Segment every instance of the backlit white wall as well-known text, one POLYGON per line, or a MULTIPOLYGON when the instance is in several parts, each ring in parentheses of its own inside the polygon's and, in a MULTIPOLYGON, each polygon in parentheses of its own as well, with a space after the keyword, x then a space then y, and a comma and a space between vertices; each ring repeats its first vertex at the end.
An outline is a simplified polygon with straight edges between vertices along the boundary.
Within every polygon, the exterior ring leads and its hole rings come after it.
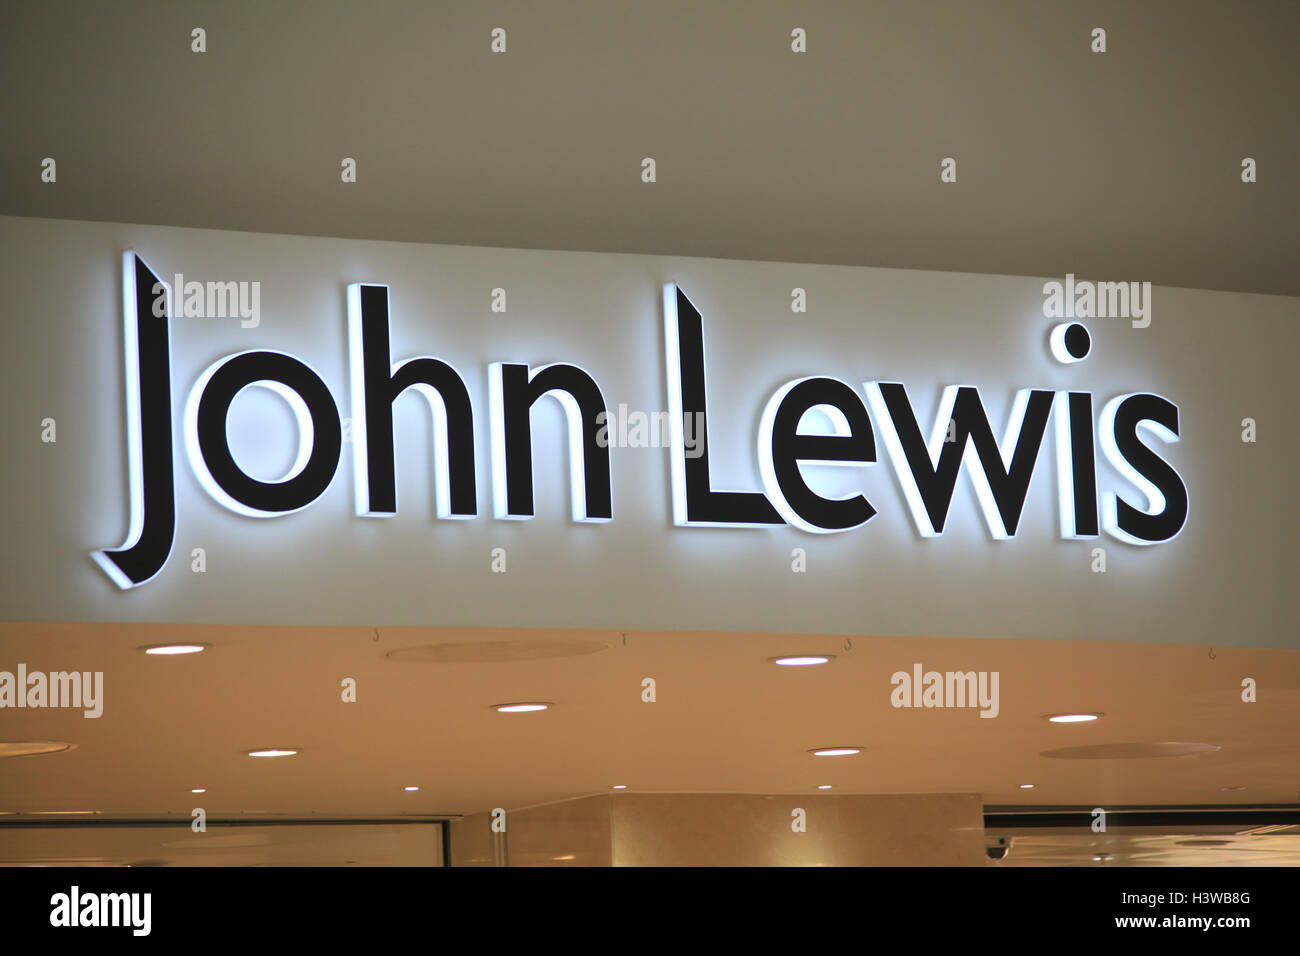
MULTIPOLYGON (((1093 354, 1083 363, 1062 367, 1049 355, 1040 278, 350 241, 145 226, 5 218, 0 219, 4 347, 0 357, 0 414, 5 442, 0 497, 4 534, 0 619, 237 623, 552 626, 1059 638, 1297 647, 1294 356, 1300 344, 1300 300, 1156 287, 1152 326, 1134 330, 1125 319, 1090 319, 1093 354), (968 479, 960 479, 943 537, 919 538, 887 460, 839 475, 835 487, 862 489, 880 513, 867 527, 841 535, 809 535, 790 528, 752 530, 673 527, 666 450, 613 448, 614 521, 591 526, 571 523, 559 405, 548 401, 534 414, 537 519, 515 523, 491 519, 486 372, 489 361, 577 363, 596 377, 609 405, 649 411, 666 408, 660 288, 667 280, 679 282, 705 316, 714 487, 759 490, 755 429, 765 400, 785 381, 807 375, 904 382, 927 428, 945 384, 978 385, 999 432, 1016 387, 1091 389, 1097 404, 1126 391, 1156 391, 1181 406, 1182 441, 1161 449, 1189 486, 1191 519, 1176 541, 1153 547, 1059 539, 1050 427, 1015 540, 990 541, 968 479), (433 355, 459 369, 475 403, 480 518, 467 522, 433 518, 428 405, 413 393, 396 403, 400 515, 384 520, 354 516, 350 445, 326 494, 305 512, 265 521, 226 512, 203 492, 183 456, 178 428, 188 387, 214 359, 250 347, 285 350, 316 368, 348 415, 345 286, 352 281, 391 286, 393 356, 433 355), (236 319, 173 319, 172 336, 178 527, 173 559, 152 583, 121 593, 91 561, 90 550, 120 545, 127 525, 120 260, 133 247, 165 279, 261 281, 261 325, 244 330, 236 319), (1240 421, 1258 419, 1259 443, 1242 444, 1240 421), (490 312, 490 292, 507 289, 508 313, 490 312), (1106 548, 1108 573, 1091 573, 1091 550, 1106 548), (808 313, 791 313, 790 292, 807 289, 808 313), (794 547, 807 549, 807 574, 790 572, 794 547), (39 440, 45 417, 58 420, 57 444, 39 440), (491 573, 490 551, 507 551, 508 573, 491 573), (189 552, 206 549, 207 572, 192 573, 189 552)), ((253 473, 282 470, 294 440, 291 417, 267 397, 264 416, 251 397, 238 405, 229 425, 236 453, 253 473)), ((1102 464, 1100 481, 1141 501, 1102 464)))

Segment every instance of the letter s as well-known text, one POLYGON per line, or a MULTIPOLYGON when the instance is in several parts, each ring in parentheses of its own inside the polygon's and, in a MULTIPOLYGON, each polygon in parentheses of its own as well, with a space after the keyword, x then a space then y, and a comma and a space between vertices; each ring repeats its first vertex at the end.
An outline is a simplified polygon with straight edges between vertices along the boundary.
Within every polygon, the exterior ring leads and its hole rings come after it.
POLYGON ((1141 441, 1137 430, 1144 428, 1167 443, 1179 442, 1179 412, 1176 405, 1159 395, 1140 393, 1117 396, 1102 409, 1099 426, 1100 444, 1108 462, 1147 498, 1147 509, 1139 509, 1122 500, 1116 492, 1105 492, 1102 503, 1103 529, 1113 537, 1131 544, 1148 545, 1170 540, 1182 530, 1188 517, 1189 503, 1186 486, 1172 466, 1141 441))

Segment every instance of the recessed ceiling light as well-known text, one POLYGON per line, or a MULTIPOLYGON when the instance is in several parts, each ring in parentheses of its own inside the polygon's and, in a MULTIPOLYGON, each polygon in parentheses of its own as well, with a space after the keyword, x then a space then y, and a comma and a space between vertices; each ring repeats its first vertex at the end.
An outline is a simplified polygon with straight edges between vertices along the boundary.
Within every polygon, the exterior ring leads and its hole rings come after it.
POLYGON ((821 757, 826 757, 855 755, 861 753, 861 748, 853 747, 833 747, 829 748, 821 748, 808 751, 813 755, 821 757))
POLYGON ((611 789, 618 790, 623 790, 627 789, 627 785, 613 785, 611 789))
POLYGON ((191 790, 191 793, 201 794, 206 792, 206 788, 197 788, 191 790))
POLYGON ((501 713, 518 713, 544 711, 553 705, 547 702, 516 702, 514 703, 508 703, 492 705, 494 709, 501 713))
POLYGON ((1096 720, 1104 715, 1100 713, 1065 713, 1061 714, 1044 715, 1050 722, 1059 723, 1073 723, 1088 722, 1096 720))
POLYGON ((415 792, 421 789, 417 786, 407 786, 403 788, 407 792, 415 792))
POLYGON ((28 741, 0 741, 0 758, 9 757, 17 757, 58 753, 74 749, 76 745, 68 742, 48 740, 32 740, 28 741))
POLYGON ((768 661, 777 665, 791 667, 813 666, 825 664, 834 659, 834 655, 804 655, 800 656, 786 656, 769 658, 768 661))
POLYGON ((172 644, 148 645, 140 648, 145 654, 155 656, 173 656, 199 653, 207 649, 211 645, 194 643, 195 644, 172 644))
POLYGON ((1221 788, 1222 791, 1227 792, 1243 791, 1247 789, 1245 786, 1226 786, 1221 788))
POLYGON ((1019 785, 1019 789, 1026 790, 1030 789, 1034 789, 1035 785, 1033 784, 1023 784, 1019 785))
POLYGON ((246 752, 249 757, 274 757, 291 756, 297 754, 299 750, 293 749, 282 749, 275 748, 271 749, 254 750, 246 752))
POLYGON ((823 790, 827 790, 832 789, 832 785, 819 785, 816 789, 823 790))

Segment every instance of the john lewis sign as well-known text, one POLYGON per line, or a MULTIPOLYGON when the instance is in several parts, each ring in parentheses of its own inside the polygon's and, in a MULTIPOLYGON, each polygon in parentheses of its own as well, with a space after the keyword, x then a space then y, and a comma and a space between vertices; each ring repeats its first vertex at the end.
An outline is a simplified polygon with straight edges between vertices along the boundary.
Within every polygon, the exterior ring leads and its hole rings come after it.
MULTIPOLYGON (((1167 543, 1181 532, 1188 518, 1187 486, 1163 447, 1180 440, 1179 408, 1168 398, 1138 389, 1096 400, 1090 391, 1015 387, 1015 398, 1006 422, 990 423, 978 385, 945 386, 933 423, 920 422, 905 384, 880 380, 852 384, 829 376, 807 376, 776 385, 762 410, 754 443, 761 488, 722 490, 714 487, 707 418, 712 400, 706 395, 705 322, 683 289, 671 282, 662 290, 672 501, 662 503, 677 527, 793 527, 816 535, 865 529, 881 507, 902 506, 924 539, 943 535, 959 474, 968 473, 984 523, 994 540, 1054 531, 1022 513, 1044 442, 1054 445, 1058 509, 1055 533, 1066 538, 1111 537, 1137 546, 1167 543), (811 487, 802 468, 811 464, 863 468, 883 461, 895 472, 901 502, 870 501, 863 493, 830 498, 811 487), (1099 455, 1124 479, 1124 487, 1104 487, 1099 480, 1099 455), (689 455, 682 426, 688 420, 704 425, 689 455), (830 423, 829 431, 813 432, 809 424, 814 411, 830 423)), ((128 535, 121 547, 93 552, 98 565, 123 589, 149 582, 165 566, 175 541, 178 519, 173 436, 179 426, 189 466, 206 492, 224 507, 248 518, 274 518, 305 510, 332 485, 343 457, 343 428, 336 391, 303 358, 277 351, 252 349, 224 356, 208 366, 191 386, 183 408, 173 409, 169 298, 161 281, 137 254, 123 256, 126 404, 130 499, 128 535), (256 386, 281 395, 297 421, 298 447, 292 466, 276 481, 259 480, 243 471, 230 449, 226 419, 237 395, 256 386)), ((535 516, 534 454, 562 454, 569 462, 571 513, 576 522, 609 522, 616 518, 610 446, 601 436, 618 382, 600 382, 597 371, 562 362, 536 366, 505 361, 487 364, 488 409, 475 409, 465 377, 446 358, 420 357, 394 362, 390 348, 388 287, 355 283, 346 290, 350 377, 346 392, 353 437, 351 454, 356 515, 367 519, 398 514, 393 402, 409 389, 425 396, 432 411, 436 516, 455 521, 479 518, 475 433, 485 426, 489 436, 492 515, 496 520, 527 520, 535 516), (566 447, 533 449, 532 409, 545 397, 559 401, 567 423, 566 447)), ((1054 330, 1044 356, 1072 364, 1088 357, 1092 340, 1082 323, 1064 323, 1054 330)))

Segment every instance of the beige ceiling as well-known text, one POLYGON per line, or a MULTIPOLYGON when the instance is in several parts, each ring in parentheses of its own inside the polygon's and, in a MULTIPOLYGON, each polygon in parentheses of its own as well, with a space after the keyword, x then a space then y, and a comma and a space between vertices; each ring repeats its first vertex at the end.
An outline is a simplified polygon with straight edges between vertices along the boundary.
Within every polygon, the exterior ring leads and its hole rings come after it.
POLYGON ((1300 659, 1298 651, 1043 641, 641 632, 573 632, 382 628, 315 629, 104 624, 0 623, 0 669, 104 671, 105 708, 99 720, 51 709, 0 710, 0 739, 62 739, 78 745, 67 753, 0 760, 0 811, 97 810, 103 816, 189 814, 199 786, 209 815, 372 816, 471 813, 499 806, 514 809, 625 785, 636 791, 802 793, 825 783, 852 793, 963 792, 980 794, 986 805, 1161 806, 1185 804, 1294 804, 1300 784, 1300 659), (1000 671, 1001 714, 984 720, 972 709, 894 709, 889 676, 916 663, 927 669, 1000 671), (597 640, 608 649, 583 656, 485 663, 393 662, 388 652, 432 643, 504 641, 597 640), (1215 744, 1220 751, 1173 758, 1075 760, 1047 759, 1040 752, 1069 745, 1171 741, 1215 744), (191 657, 148 658, 138 646, 175 641, 208 642, 212 649, 191 657), (766 662, 773 655, 810 652, 837 654, 828 666, 790 670, 766 662), (553 701, 554 710, 502 716, 489 705, 517 700, 553 701), (1056 725, 1042 715, 1076 710, 1105 712, 1095 724, 1056 725), (865 747, 858 757, 816 758, 806 751, 837 744, 865 747), (299 756, 267 760, 247 757, 243 751, 269 747, 301 747, 299 756), (342 703, 339 685, 346 676, 357 679, 358 703, 342 703), (1258 680, 1258 703, 1240 702, 1242 678, 1258 680), (657 702, 641 702, 641 681, 657 681, 657 702))
POLYGON ((0 213, 423 242, 771 260, 1137 281, 1176 286, 1299 295, 1300 190, 1296 189, 1299 5, 1292 0, 1077 0, 1068 4, 1026 0, 793 4, 774 0, 615 2, 595 0, 358 3, 318 0, 310 5, 139 0, 123 3, 0 4, 0 213), (489 32, 507 29, 507 53, 489 53, 489 32), (957 159, 958 182, 940 184, 940 161, 957 159), (1258 161, 1258 183, 1239 181, 1243 157, 1258 161), (357 160, 357 183, 339 182, 343 157, 357 160), (1107 29, 1107 53, 1090 53, 1091 30, 1107 29), (39 181, 44 157, 57 159, 57 184, 39 181), (807 30, 807 53, 789 52, 794 27, 807 30), (207 30, 207 53, 190 52, 190 31, 207 30), (657 161, 657 183, 640 182, 644 157, 657 161))

